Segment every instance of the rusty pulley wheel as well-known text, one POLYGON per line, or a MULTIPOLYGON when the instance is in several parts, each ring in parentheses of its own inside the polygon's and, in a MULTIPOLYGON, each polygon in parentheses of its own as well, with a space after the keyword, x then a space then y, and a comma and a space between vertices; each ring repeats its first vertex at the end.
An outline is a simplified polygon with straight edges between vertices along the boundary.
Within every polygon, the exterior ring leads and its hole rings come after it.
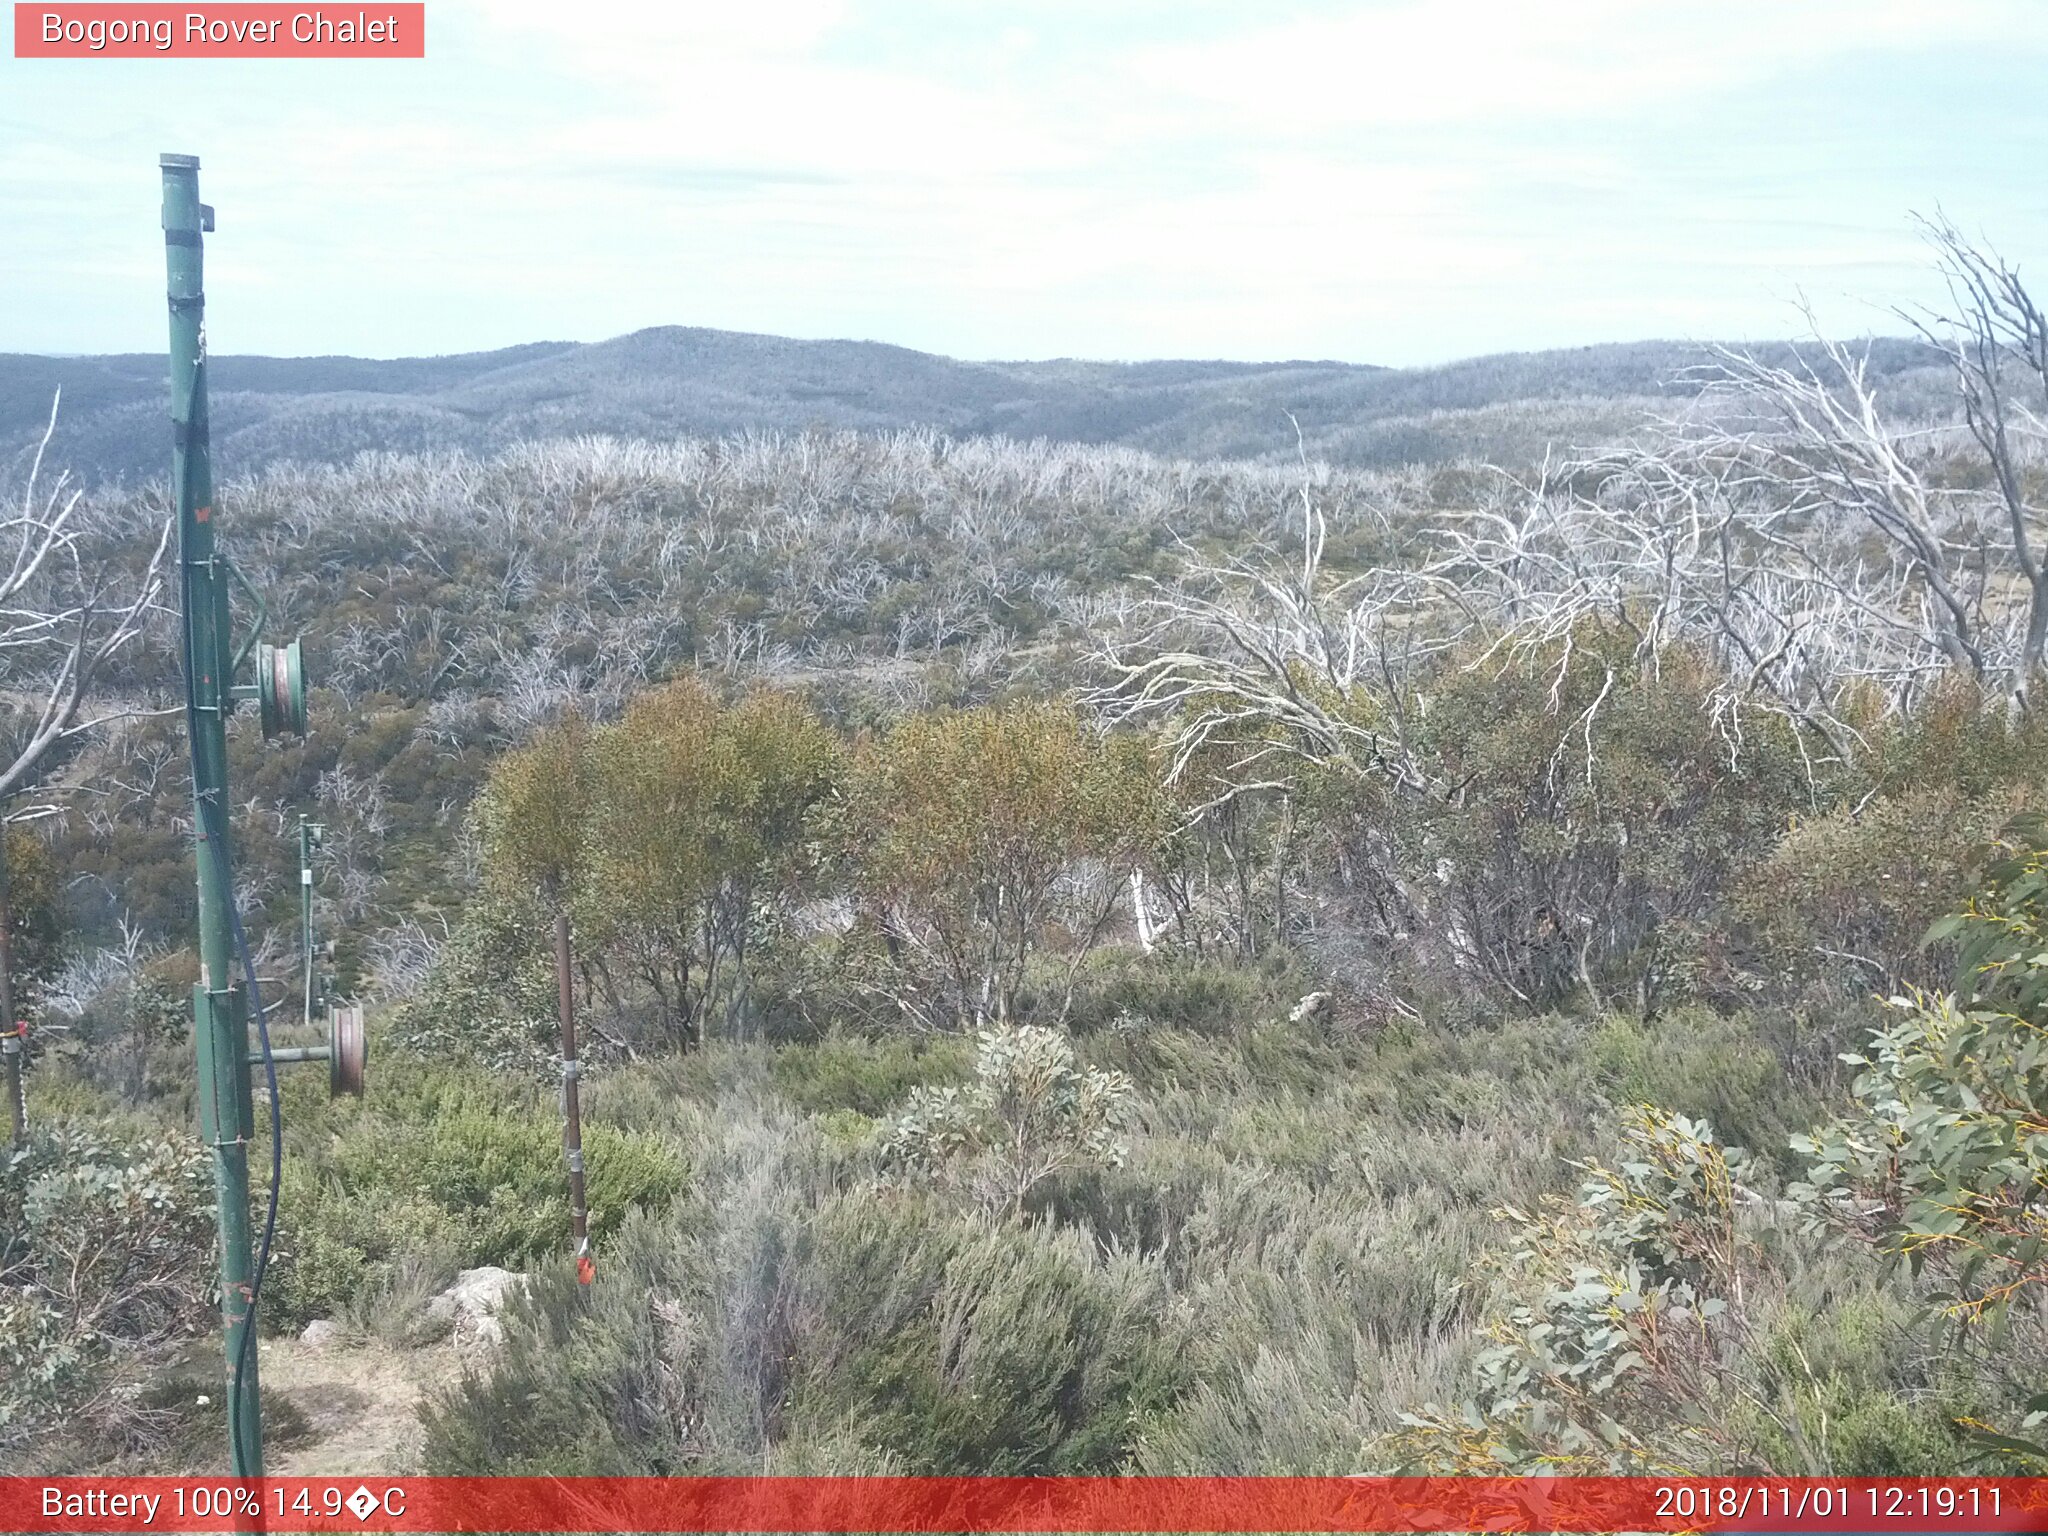
POLYGON ((364 1091, 366 1059, 366 1042, 362 1008, 358 1005, 337 1005, 331 1009, 329 1050, 330 1096, 336 1098, 346 1095, 361 1097, 364 1091))
POLYGON ((255 681, 261 727, 265 740, 274 740, 285 735, 306 736, 308 721, 302 646, 298 639, 285 646, 259 644, 256 649, 255 681))

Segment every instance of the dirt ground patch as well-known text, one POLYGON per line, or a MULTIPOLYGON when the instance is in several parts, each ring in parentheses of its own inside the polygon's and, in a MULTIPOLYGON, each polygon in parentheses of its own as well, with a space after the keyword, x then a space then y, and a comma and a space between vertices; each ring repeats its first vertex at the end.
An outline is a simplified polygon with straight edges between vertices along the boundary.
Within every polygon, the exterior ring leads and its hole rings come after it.
POLYGON ((456 1380, 461 1372, 453 1348, 446 1344, 401 1351, 379 1342, 313 1348, 293 1338, 262 1340, 260 1374, 266 1392, 285 1397, 309 1421, 310 1435, 268 1459, 267 1472, 276 1476, 403 1475, 419 1473, 422 1433, 416 1409, 426 1390, 456 1380))

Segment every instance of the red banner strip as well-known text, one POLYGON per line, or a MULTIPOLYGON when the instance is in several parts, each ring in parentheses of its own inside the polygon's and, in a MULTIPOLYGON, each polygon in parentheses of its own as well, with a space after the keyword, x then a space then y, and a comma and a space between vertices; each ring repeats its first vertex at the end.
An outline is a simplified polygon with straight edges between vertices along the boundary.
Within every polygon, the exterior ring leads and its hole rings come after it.
POLYGON ((116 1479, 0 1478, 0 1529, 17 1533, 273 1531, 584 1533, 643 1532, 1560 1532, 2048 1532, 2048 1479, 1522 1478, 540 1478, 116 1479))
POLYGON ((371 0, 366 4, 321 6, 266 3, 202 3, 186 5, 145 3, 20 3, 14 3, 14 53, 17 58, 423 58, 425 54, 425 4, 371 0))

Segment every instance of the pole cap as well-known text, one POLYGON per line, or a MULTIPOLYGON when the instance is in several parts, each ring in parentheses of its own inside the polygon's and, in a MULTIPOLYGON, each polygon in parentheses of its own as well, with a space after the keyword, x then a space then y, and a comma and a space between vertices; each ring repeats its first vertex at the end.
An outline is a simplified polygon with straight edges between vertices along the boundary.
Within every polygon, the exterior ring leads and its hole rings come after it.
POLYGON ((166 169, 200 169, 200 159, 194 155, 163 153, 160 157, 160 167, 166 169))

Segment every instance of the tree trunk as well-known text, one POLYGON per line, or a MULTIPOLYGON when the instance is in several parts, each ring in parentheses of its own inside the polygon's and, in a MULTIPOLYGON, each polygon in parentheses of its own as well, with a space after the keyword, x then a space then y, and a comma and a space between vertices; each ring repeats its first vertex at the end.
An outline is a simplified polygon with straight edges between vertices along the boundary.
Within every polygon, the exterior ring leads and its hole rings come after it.
POLYGON ((2020 666, 2014 689, 2022 705, 2030 708, 2034 703, 2034 685, 2043 668, 2044 649, 2048 649, 2048 574, 2031 584, 2029 611, 2020 666))
POLYGON ((580 1117, 578 1052, 574 1011, 573 972, 570 920, 566 910, 558 910, 553 923, 563 1074, 564 1147, 569 1186, 573 1252, 578 1262, 579 1279, 588 1284, 587 1208, 580 1117))
POLYGON ((1290 857, 1294 823, 1292 796, 1283 793, 1281 797, 1281 824, 1276 836, 1273 863, 1274 892, 1273 903, 1273 939, 1276 946, 1285 945, 1287 919, 1286 900, 1287 866, 1290 857))
POLYGON ((23 1073, 26 1042, 15 1012, 12 967, 12 917, 9 890, 5 819, 0 815, 0 1055, 6 1062, 5 1091, 8 1099, 12 1144, 18 1148, 26 1144, 27 1127, 23 1073))

